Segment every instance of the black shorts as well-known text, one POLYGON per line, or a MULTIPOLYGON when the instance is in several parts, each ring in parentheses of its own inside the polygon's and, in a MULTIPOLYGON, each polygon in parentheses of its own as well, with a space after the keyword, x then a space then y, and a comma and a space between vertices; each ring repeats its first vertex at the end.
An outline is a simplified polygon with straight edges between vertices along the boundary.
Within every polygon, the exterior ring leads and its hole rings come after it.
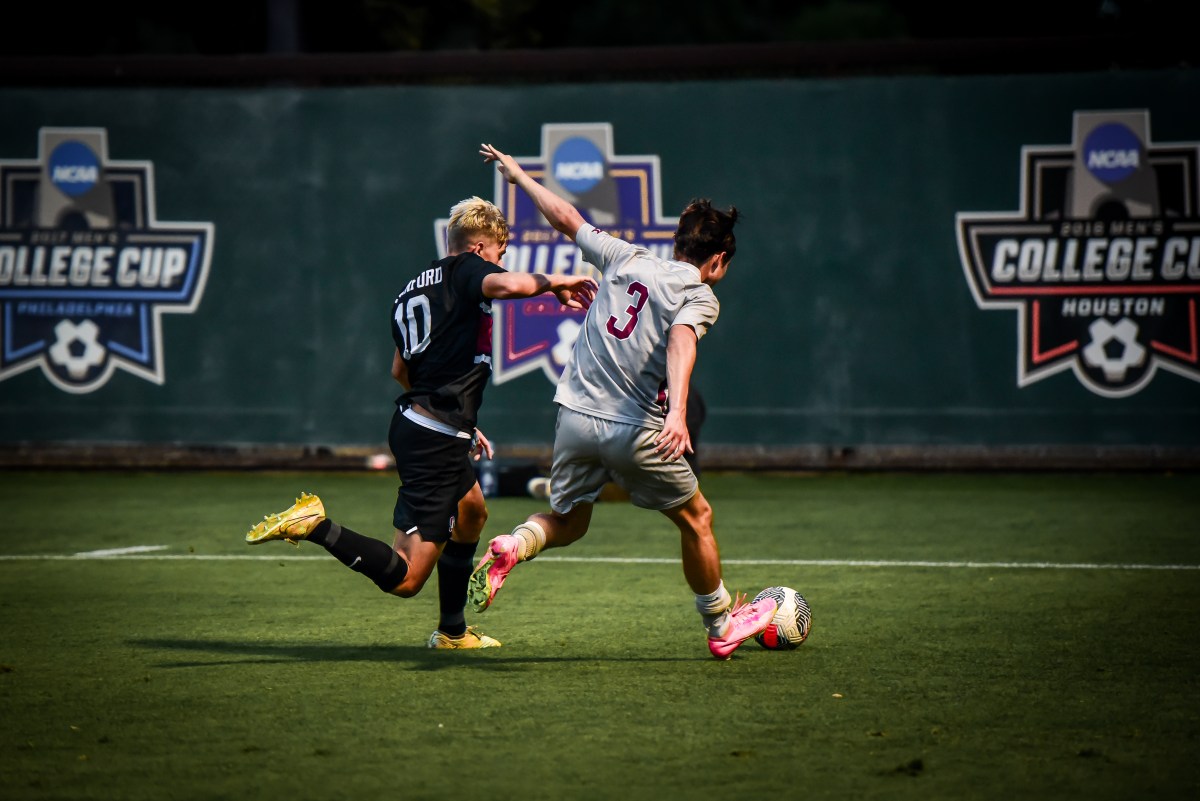
POLYGON ((459 501, 471 490, 477 480, 470 458, 471 440, 452 436, 428 429, 407 419, 398 406, 389 430, 389 442, 402 484, 398 490, 393 519, 395 528, 403 532, 410 532, 415 528, 422 538, 431 542, 446 542, 452 533, 459 501))

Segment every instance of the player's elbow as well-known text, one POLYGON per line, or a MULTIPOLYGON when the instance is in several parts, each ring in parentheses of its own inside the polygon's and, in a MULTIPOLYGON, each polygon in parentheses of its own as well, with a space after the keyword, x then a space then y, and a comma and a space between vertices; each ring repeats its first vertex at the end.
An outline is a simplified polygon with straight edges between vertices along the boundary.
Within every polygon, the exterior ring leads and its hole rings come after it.
POLYGON ((488 276, 483 285, 483 293, 487 298, 498 300, 527 298, 541 293, 550 288, 549 280, 543 275, 532 273, 517 273, 508 272, 488 276))
POLYGON ((573 241, 579 229, 585 222, 583 218, 577 210, 573 207, 568 207, 569 212, 563 215, 555 226, 556 229, 573 241))
POLYGON ((528 291, 523 292, 518 288, 510 286, 506 284, 502 284, 496 286, 490 290, 485 290, 484 295, 490 299, 501 300, 520 298, 528 296, 528 291))
POLYGON ((482 293, 486 298, 503 300, 512 298, 516 296, 512 273, 499 273, 486 276, 482 285, 482 293))

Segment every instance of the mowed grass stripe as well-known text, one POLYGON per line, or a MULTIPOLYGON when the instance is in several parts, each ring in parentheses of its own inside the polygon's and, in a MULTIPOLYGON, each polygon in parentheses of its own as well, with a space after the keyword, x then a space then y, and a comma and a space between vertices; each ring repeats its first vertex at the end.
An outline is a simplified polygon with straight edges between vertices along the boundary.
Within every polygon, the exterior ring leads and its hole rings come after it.
MULTIPOLYGON (((1148 570, 1191 571, 1200 570, 1198 564, 1094 563, 951 561, 910 560, 768 559, 724 559, 722 564, 754 566, 855 567, 890 568, 1077 570, 1148 570)), ((115 549, 112 553, 102 551, 70 554, 0 555, 0 561, 273 561, 307 562, 328 561, 329 557, 322 555, 300 555, 230 554, 222 555, 145 553, 124 549, 115 549)), ((677 564, 677 559, 644 557, 560 556, 541 556, 537 562, 628 564, 677 564)))

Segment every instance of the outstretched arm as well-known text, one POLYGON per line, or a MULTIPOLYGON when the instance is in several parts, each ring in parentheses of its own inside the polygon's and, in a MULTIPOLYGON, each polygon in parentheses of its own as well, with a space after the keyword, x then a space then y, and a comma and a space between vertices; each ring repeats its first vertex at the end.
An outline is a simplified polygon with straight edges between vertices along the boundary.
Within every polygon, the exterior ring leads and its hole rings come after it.
POLYGON ((485 297, 495 299, 508 299, 532 297, 547 292, 552 292, 561 304, 569 308, 587 310, 595 296, 597 285, 595 280, 589 276, 558 274, 551 275, 536 273, 500 272, 486 275, 483 280, 482 290, 485 297))
POLYGON ((582 216, 574 206, 531 178, 511 156, 503 153, 490 144, 481 144, 480 154, 484 156, 486 163, 495 162, 500 172, 508 182, 516 185, 528 194, 538 209, 545 217, 552 227, 574 241, 576 233, 585 221, 582 216))
POLYGON ((668 409, 663 429, 656 439, 655 453, 660 454, 663 461, 675 461, 686 453, 692 453, 693 449, 686 421, 686 413, 690 381, 697 355, 697 334, 690 325, 678 324, 671 327, 668 334, 667 357, 667 388, 668 409))

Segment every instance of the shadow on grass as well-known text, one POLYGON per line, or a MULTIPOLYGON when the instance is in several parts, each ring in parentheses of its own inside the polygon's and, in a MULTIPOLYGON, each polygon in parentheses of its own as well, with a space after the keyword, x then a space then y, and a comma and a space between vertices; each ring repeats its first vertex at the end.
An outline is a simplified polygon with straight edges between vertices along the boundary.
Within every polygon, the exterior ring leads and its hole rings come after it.
POLYGON ((191 660, 158 663, 156 667, 165 669, 255 664, 272 664, 292 662, 406 662, 414 669, 433 670, 470 664, 487 669, 503 669, 515 665, 597 662, 689 662, 712 658, 704 654, 695 658, 675 657, 648 657, 632 655, 545 656, 529 654, 516 655, 502 647, 456 654, 414 645, 344 645, 313 643, 276 643, 173 639, 128 640, 131 646, 150 649, 195 652, 242 657, 213 660, 191 660), (469 663, 462 661, 463 655, 473 660, 469 663))

